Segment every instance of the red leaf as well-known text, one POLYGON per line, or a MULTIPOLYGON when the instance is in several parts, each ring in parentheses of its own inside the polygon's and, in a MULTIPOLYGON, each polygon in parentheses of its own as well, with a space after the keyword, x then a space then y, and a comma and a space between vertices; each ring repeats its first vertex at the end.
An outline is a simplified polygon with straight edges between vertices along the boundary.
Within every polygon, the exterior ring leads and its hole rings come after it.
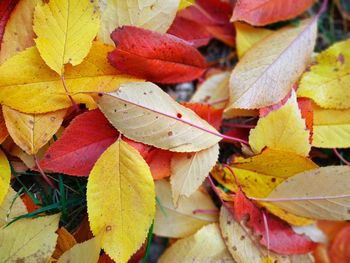
POLYGON ((227 3, 217 0, 197 0, 195 4, 181 11, 177 14, 176 18, 168 32, 169 33, 188 41, 192 43, 200 42, 201 39, 214 37, 231 46, 235 46, 235 31, 233 25, 229 21, 232 11, 232 7, 227 3))
POLYGON ((245 224, 253 230, 255 235, 261 236, 260 243, 274 252, 284 255, 299 254, 304 254, 314 250, 316 246, 316 244, 304 236, 296 234, 288 224, 273 215, 266 213, 267 218, 269 241, 269 247, 267 243, 268 238, 264 223, 262 211, 255 206, 241 191, 238 191, 235 197, 234 210, 234 214, 238 222, 240 222, 248 216, 248 222, 245 224))
POLYGON ((163 83, 177 83, 191 81, 201 76, 207 67, 204 57, 193 47, 187 42, 168 34, 162 34, 148 30, 130 26, 124 26, 114 31, 111 36, 116 45, 116 49, 108 54, 108 58, 111 64, 119 70, 125 73, 154 82, 163 83))
POLYGON ((98 110, 93 110, 80 115, 74 119, 64 132, 61 138, 50 147, 40 162, 41 167, 47 170, 78 176, 88 176, 93 166, 101 154, 117 139, 118 133, 109 123, 102 113, 98 110))
POLYGON ((348 227, 343 228, 337 235, 331 245, 329 253, 330 255, 331 262, 338 263, 348 263, 350 258, 350 226, 346 226, 348 227))
POLYGON ((315 0, 254 0, 253 0, 241 0, 237 1, 233 11, 233 15, 230 21, 244 21, 253 25, 257 26, 261 26, 293 18, 299 15, 309 8, 315 0))
POLYGON ((3 36, 5 29, 6 24, 11 14, 11 13, 19 1, 20 0, 1 0, 0 3, 0 48, 3 36))
POLYGON ((306 125, 306 128, 310 131, 310 135, 309 139, 311 145, 312 142, 313 128, 313 116, 314 118, 313 111, 312 102, 310 99, 302 98, 298 98, 298 105, 301 112, 302 117, 305 121, 306 125))
POLYGON ((208 104, 194 103, 184 102, 186 103, 182 103, 182 105, 192 110, 200 117, 205 120, 210 124, 216 129, 219 130, 221 125, 223 112, 223 109, 217 109, 208 104))

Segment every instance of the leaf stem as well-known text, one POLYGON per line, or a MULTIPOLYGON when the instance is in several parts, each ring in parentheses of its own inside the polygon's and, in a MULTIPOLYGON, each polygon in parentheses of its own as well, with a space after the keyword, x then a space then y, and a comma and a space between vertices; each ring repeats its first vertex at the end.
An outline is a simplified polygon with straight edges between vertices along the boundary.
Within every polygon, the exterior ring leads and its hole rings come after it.
POLYGON ((350 162, 345 159, 337 150, 338 149, 334 148, 333 149, 334 154, 338 157, 339 160, 340 158, 340 161, 349 166, 350 166, 350 162))
POLYGON ((56 189, 58 188, 52 183, 52 182, 42 169, 39 163, 36 155, 34 155, 34 158, 35 162, 40 174, 41 174, 43 178, 51 187, 51 188, 56 189))
POLYGON ((60 78, 62 82, 62 84, 71 102, 74 107, 76 112, 79 112, 79 108, 77 104, 73 98, 69 93, 68 89, 66 85, 64 76, 63 73, 60 77, 60 78))
POLYGON ((345 198, 349 198, 350 196, 350 194, 344 194, 346 195, 328 196, 309 197, 299 197, 281 198, 263 198, 247 197, 250 199, 256 201, 271 202, 290 201, 300 201, 319 200, 336 199, 345 198))

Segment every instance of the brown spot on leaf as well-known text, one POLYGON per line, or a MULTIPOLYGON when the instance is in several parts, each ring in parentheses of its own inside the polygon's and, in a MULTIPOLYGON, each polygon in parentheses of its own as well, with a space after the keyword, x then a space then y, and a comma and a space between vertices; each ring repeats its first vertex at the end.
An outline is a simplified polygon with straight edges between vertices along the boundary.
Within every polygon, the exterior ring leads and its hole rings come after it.
POLYGON ((182 118, 182 114, 181 113, 177 113, 177 118, 182 118))
POLYGON ((168 136, 172 136, 173 134, 172 130, 171 132, 170 130, 168 133, 168 136))
POLYGON ((341 53, 340 53, 337 58, 337 61, 341 63, 342 64, 346 63, 345 62, 345 58, 343 54, 341 53))
POLYGON ((105 230, 107 231, 105 232, 108 232, 112 230, 112 226, 108 225, 107 225, 105 230))

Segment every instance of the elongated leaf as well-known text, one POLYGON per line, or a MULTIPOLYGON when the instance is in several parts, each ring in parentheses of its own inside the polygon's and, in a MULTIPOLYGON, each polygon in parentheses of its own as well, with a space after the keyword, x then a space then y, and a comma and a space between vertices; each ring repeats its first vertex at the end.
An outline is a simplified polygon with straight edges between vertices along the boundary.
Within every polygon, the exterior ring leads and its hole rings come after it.
POLYGON ((0 228, 11 222, 15 217, 23 215, 27 213, 28 212, 25 205, 22 200, 19 196, 15 196, 18 194, 11 188, 13 187, 9 187, 7 193, 0 206, 0 228))
POLYGON ((116 48, 113 52, 109 53, 108 58, 111 64, 124 73, 128 74, 154 82, 163 83, 179 83, 193 80, 201 76, 207 67, 204 57, 193 47, 186 42, 178 38, 168 34, 161 34, 147 30, 129 26, 125 26, 115 30, 111 35, 113 40, 116 44, 116 48))
POLYGON ((182 106, 176 102, 167 94, 154 84, 148 82, 146 83, 137 83, 123 84, 116 92, 110 93, 101 93, 97 96, 96 101, 101 110, 109 120, 122 134, 131 139, 160 148, 176 152, 193 152, 208 148, 214 145, 221 140, 216 130, 206 122, 200 118, 192 111, 182 106))
POLYGON ((107 44, 114 44, 109 35, 117 28, 125 25, 129 25, 147 29, 158 32, 163 33, 167 31, 174 19, 178 8, 180 0, 164 0, 160 1, 154 0, 103 0, 100 4, 102 10, 101 15, 101 26, 98 35, 98 39, 107 44))
POLYGON ((279 30, 266 37, 247 52, 242 58, 233 70, 230 81, 230 103, 229 108, 233 108, 254 109, 276 104, 286 96, 300 76, 309 62, 315 45, 317 29, 317 17, 302 21, 298 27, 294 27, 290 26, 279 30))
POLYGON ((57 234, 55 232, 58 226, 59 220, 59 214, 47 216, 32 219, 22 219, 14 223, 7 227, 0 230, 0 258, 1 262, 48 262, 51 255, 54 250, 57 238, 57 234))
POLYGON ((178 203, 180 197, 183 196, 190 197, 190 195, 194 193, 204 181, 215 164, 218 158, 219 152, 219 145, 217 144, 209 148, 195 153, 175 153, 171 161, 171 175, 170 180, 172 188, 172 193, 174 204, 178 203))
POLYGON ((179 240, 166 250, 159 260, 160 263, 177 262, 234 262, 225 246, 224 242, 221 236, 220 229, 217 223, 205 226, 193 235, 183 239, 179 240))
POLYGON ((290 200, 274 202, 274 204, 289 212, 299 215, 315 219, 334 220, 348 220, 350 217, 349 193, 350 181, 349 182, 350 167, 346 166, 328 166, 300 173, 288 179, 279 185, 272 191, 268 197, 268 199, 293 199, 290 200))
MULTIPOLYGON (((33 47, 21 52, 17 55, 8 59, 5 63, 0 66, 0 103, 25 113, 44 113, 58 110, 70 107, 72 104, 57 74, 47 67, 36 48, 33 47), (16 72, 16 78, 14 78, 14 72, 16 72)), ((73 94, 84 91, 112 91, 118 88, 121 82, 135 81, 136 80, 122 74, 111 66, 106 59, 107 53, 112 50, 111 46, 104 45, 98 42, 94 42, 91 51, 82 64, 75 67, 67 67, 65 73, 65 80, 68 91, 73 94)), ((74 100, 78 103, 85 103, 90 107, 96 107, 94 102, 91 97, 85 94, 73 95, 74 100)))
POLYGON ((92 41, 95 37, 98 31, 99 25, 99 17, 98 8, 94 1, 86 0, 50 0, 49 3, 42 5, 37 5, 34 15, 34 24, 33 28, 37 37, 35 41, 41 56, 49 67, 55 71, 61 76, 64 72, 64 65, 68 63, 74 66, 80 64, 90 51, 92 41))
POLYGON ((114 260, 118 262, 126 262, 138 249, 143 243, 147 236, 148 230, 154 217, 155 209, 155 193, 153 180, 149 167, 137 151, 126 143, 119 139, 106 150, 98 160, 90 174, 87 187, 87 201, 89 220, 91 229, 95 236, 102 233, 102 247, 109 256, 114 260))
POLYGON ((6 106, 3 106, 3 111, 6 124, 8 130, 10 135, 16 144, 23 150, 30 155, 36 154, 42 146, 43 146, 48 142, 61 126, 64 117, 66 113, 66 110, 62 110, 54 112, 43 114, 30 114, 22 113, 18 111, 12 109, 6 106))
POLYGON ((199 190, 195 192, 188 198, 184 197, 180 198, 177 208, 174 207, 171 192, 171 187, 169 183, 163 180, 160 180, 155 183, 156 187, 157 201, 156 214, 154 226, 154 234, 161 236, 175 238, 181 238, 193 234, 202 227, 206 225, 217 221, 218 219, 218 210, 208 195, 203 193, 199 190), (200 210, 206 211, 207 210, 212 213, 200 213, 200 210))
POLYGON ((285 0, 282 2, 278 0, 241 0, 236 3, 234 10, 233 15, 231 19, 233 21, 242 20, 249 23, 253 25, 260 26, 294 18, 302 13, 311 6, 314 0, 285 0))
POLYGON ((5 154, 1 149, 0 152, 0 203, 1 205, 6 196, 9 188, 10 188, 11 170, 10 165, 7 158, 5 154))

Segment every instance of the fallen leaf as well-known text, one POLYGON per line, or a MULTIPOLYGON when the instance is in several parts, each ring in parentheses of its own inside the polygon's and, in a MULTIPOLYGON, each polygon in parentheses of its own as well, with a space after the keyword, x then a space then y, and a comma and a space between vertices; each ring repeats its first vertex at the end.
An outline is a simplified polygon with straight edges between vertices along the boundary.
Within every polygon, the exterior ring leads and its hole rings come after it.
POLYGON ((2 41, 5 28, 6 25, 11 14, 11 13, 19 1, 20 0, 5 0, 0 2, 0 46, 1 48, 1 43, 2 41))
POLYGON ((349 211, 350 207, 349 202, 349 198, 347 195, 349 187, 350 187, 349 182, 350 167, 346 166, 327 166, 303 172, 289 178, 274 189, 267 198, 269 199, 277 199, 273 203, 285 210, 294 214, 320 220, 348 220, 350 217, 349 211), (279 199, 284 199, 281 201, 276 201, 279 199))
POLYGON ((62 227, 55 232, 58 234, 58 235, 56 247, 52 255, 52 258, 57 260, 58 259, 60 258, 62 254, 73 247, 77 243, 73 235, 69 233, 69 232, 66 228, 62 227))
MULTIPOLYGON (((13 11, 6 25, 6 27, 1 45, 0 56, 0 64, 17 53, 27 48, 35 45, 34 38, 34 34, 32 24, 34 10, 36 5, 42 2, 42 0, 23 0, 18 3, 16 7, 13 11)), ((14 2, 19 2, 17 1, 11 1, 14 2)))
POLYGON ((316 105, 313 105, 314 118, 313 135, 312 145, 316 147, 323 148, 350 148, 350 109, 342 110, 325 109, 321 108, 316 105))
POLYGON ((350 40, 346 40, 335 44, 326 50, 320 53, 316 58, 316 62, 312 64, 312 65, 308 71, 304 73, 300 81, 298 92, 298 96, 310 98, 320 106, 323 108, 332 109, 350 109, 350 97, 349 93, 350 87, 349 83, 350 77, 350 40))
POLYGON ((88 176, 93 166, 100 156, 111 144, 117 140, 118 132, 110 125, 108 121, 99 110, 94 110, 82 114, 76 117, 65 130, 62 136, 48 149, 40 163, 40 164, 43 169, 66 174, 80 176, 88 176))
MULTIPOLYGON (((101 16, 101 26, 98 35, 98 39, 107 44, 114 44, 110 36, 114 29, 126 25, 135 26, 141 28, 147 29, 161 33, 165 33, 172 23, 174 19, 179 6, 180 0, 164 0, 160 1, 154 0, 142 0, 138 1, 130 0, 104 0, 105 5, 102 9, 101 16)), ((183 7, 184 2, 181 0, 181 7, 183 7)))
POLYGON ((94 2, 89 0, 72 0, 68 1, 62 0, 50 0, 48 4, 38 4, 35 9, 34 15, 33 28, 37 37, 35 40, 36 46, 41 56, 49 67, 60 75, 65 73, 64 65, 68 63, 75 66, 81 63, 88 54, 92 45, 92 41, 95 37, 98 31, 99 25, 99 15, 98 8, 94 2))
POLYGON ((130 139, 137 141, 163 149, 178 152, 190 152, 199 151, 211 147, 221 140, 217 131, 205 121, 199 117, 192 111, 177 103, 172 98, 153 83, 147 82, 145 83, 137 83, 123 84, 116 92, 110 93, 101 93, 95 98, 98 105, 101 110, 111 123, 116 128, 124 135, 130 139))
POLYGON ((265 38, 248 50, 235 67, 232 73, 230 81, 230 99, 229 108, 255 109, 272 105, 277 103, 285 97, 292 88, 292 85, 297 81, 309 62, 315 45, 317 32, 317 17, 302 21, 298 27, 289 26, 276 31, 265 38), (294 63, 290 63, 292 59, 294 63))
POLYGON ((191 102, 195 102, 211 104, 215 102, 212 106, 219 109, 225 108, 226 103, 224 100, 228 100, 229 96, 229 82, 230 72, 224 72, 222 73, 216 74, 212 76, 207 79, 199 86, 191 99, 191 102))
POLYGON ((244 23, 239 22, 235 22, 234 24, 236 31, 236 43, 237 53, 239 58, 242 58, 245 53, 250 49, 257 43, 260 42, 260 41, 273 33, 273 31, 268 29, 262 28, 257 28, 244 23))
POLYGON ((201 76, 207 67, 204 57, 193 47, 186 42, 174 36, 167 34, 162 34, 148 30, 129 26, 124 26, 115 30, 111 36, 116 45, 116 49, 107 56, 112 65, 122 72, 154 82, 163 83, 177 83, 191 81, 201 76))
POLYGON ((33 219, 22 219, 0 230, 0 258, 1 262, 47 262, 54 250, 57 238, 57 234, 55 232, 58 226, 60 214, 56 214, 54 215, 41 217, 33 219))
POLYGON ((293 92, 291 97, 287 102, 287 103, 277 110, 269 113, 266 117, 260 118, 255 128, 250 131, 249 142, 252 149, 255 153, 260 153, 262 149, 266 146, 272 149, 293 152, 302 156, 308 156, 311 146, 309 142, 309 131, 307 131, 304 119, 302 119, 301 114, 296 99, 295 93, 293 92))
POLYGON ((9 188, 6 195, 3 200, 0 207, 0 227, 4 226, 13 220, 15 217, 27 214, 27 210, 25 205, 21 199, 17 194, 12 188, 13 187, 9 187, 9 188))
POLYGON ((98 236, 82 243, 77 244, 68 250, 59 258, 58 263, 71 263, 78 262, 91 263, 95 263, 98 261, 101 248, 101 236, 98 236))
POLYGON ((184 9, 188 7, 189 6, 193 5, 195 1, 196 0, 181 0, 180 3, 178 10, 184 9))
POLYGON ((118 262, 126 262, 132 255, 142 244, 147 236, 148 230, 154 217, 155 209, 155 193, 153 179, 149 167, 138 152, 131 146, 119 139, 113 144, 103 153, 95 164, 89 176, 87 187, 87 207, 91 229, 95 236, 103 232, 102 247, 109 256, 114 260, 118 262))
POLYGON ((198 190, 196 191, 188 198, 184 197, 180 198, 177 208, 174 207, 171 192, 171 185, 166 181, 160 180, 155 182, 157 199, 156 214, 154 224, 154 234, 161 236, 175 238, 182 238, 193 234, 202 227, 206 225, 218 221, 218 213, 215 213, 218 210, 210 198, 209 195, 205 194, 198 190), (215 212, 213 213, 205 213, 205 211, 215 212), (204 211, 203 214, 199 211, 204 211))
POLYGON ((1 144, 5 141, 9 134, 7 129, 6 126, 3 114, 2 107, 0 110, 0 144, 1 144))
POLYGON ((10 187, 11 172, 11 168, 9 163, 5 154, 1 149, 0 152, 0 204, 2 204, 7 194, 8 190, 10 187))
POLYGON ((152 175, 153 179, 158 180, 162 179, 166 177, 169 177, 171 172, 171 160, 173 156, 173 152, 163 150, 155 148, 148 152, 147 154, 144 158, 148 165, 149 165, 152 175))
POLYGON ((174 205, 177 206, 180 197, 183 196, 190 197, 200 186, 204 181, 213 167, 216 163, 218 159, 219 153, 219 146, 217 143, 216 145, 198 152, 192 153, 175 153, 171 161, 171 177, 170 175, 171 188, 173 199, 174 205))
POLYGON ((253 236, 247 234, 250 234, 249 229, 235 221, 233 216, 226 207, 222 207, 220 214, 220 227, 223 238, 230 253, 234 259, 236 263, 255 262, 267 262, 263 261, 268 257, 271 261, 270 262, 286 263, 295 262, 312 263, 313 261, 311 255, 303 255, 291 256, 279 255, 270 251, 259 245, 258 240, 255 240, 253 236))
POLYGON ((347 226, 340 231, 335 238, 330 247, 329 253, 331 261, 332 262, 343 263, 347 263, 350 257, 350 248, 349 244, 350 240, 350 226, 347 226))
POLYGON ((239 0, 236 4, 233 10, 231 21, 237 21, 241 20, 253 25, 261 26, 293 18, 301 14, 309 8, 314 2, 314 0, 288 0, 281 2, 277 0, 239 0))
POLYGON ((317 245, 305 236, 296 234, 291 227, 291 226, 280 219, 268 213, 265 213, 266 223, 268 228, 265 227, 263 212, 239 190, 236 194, 234 206, 234 215, 237 221, 240 222, 246 218, 248 218, 246 226, 252 229, 256 237, 260 236, 259 243, 273 251, 282 255, 304 254, 313 251, 317 245))
POLYGON ((18 146, 23 150, 30 155, 33 155, 37 153, 39 149, 47 143, 57 131, 60 127, 66 114, 66 110, 61 110, 44 114, 28 114, 17 111, 10 108, 4 105, 2 109, 3 109, 4 118, 6 123, 6 126, 11 137, 18 146))
POLYGON ((214 223, 203 227, 193 235, 177 241, 165 251, 159 259, 158 263, 179 262, 234 262, 229 253, 227 249, 221 236, 220 230, 218 224, 214 223))
MULTIPOLYGON (((44 113, 64 109, 70 107, 72 103, 67 95, 61 81, 55 72, 48 68, 35 47, 25 50, 12 57, 0 66, 0 103, 22 112, 27 113, 44 113), (16 72, 16 78, 14 78, 14 72, 16 72)), ((81 65, 75 67, 67 66, 65 72, 65 82, 68 90, 77 103, 86 103, 89 108, 96 107, 94 102, 89 95, 78 93, 85 91, 112 91, 118 88, 121 83, 136 80, 120 73, 110 65, 106 59, 107 53, 112 50, 111 46, 104 45, 98 42, 94 42, 90 52, 81 65)))

